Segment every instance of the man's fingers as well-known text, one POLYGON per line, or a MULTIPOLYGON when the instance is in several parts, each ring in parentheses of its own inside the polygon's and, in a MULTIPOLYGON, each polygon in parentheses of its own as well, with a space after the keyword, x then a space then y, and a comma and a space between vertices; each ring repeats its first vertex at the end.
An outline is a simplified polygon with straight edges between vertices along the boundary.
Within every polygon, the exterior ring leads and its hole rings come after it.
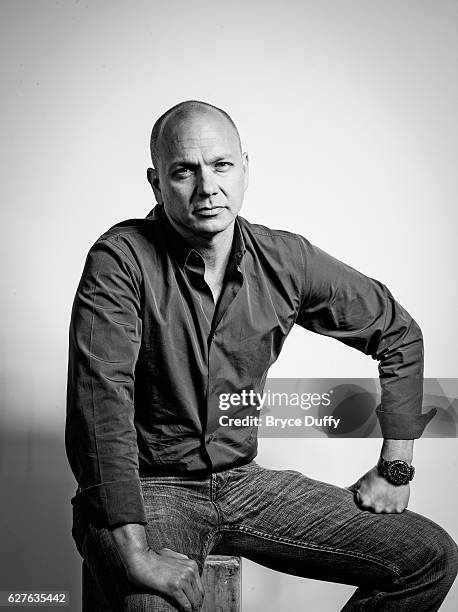
POLYGON ((345 488, 349 491, 354 492, 355 492, 359 489, 360 483, 360 479, 353 484, 345 488))
POLYGON ((196 567, 194 572, 193 575, 193 584, 194 588, 201 598, 203 599, 204 595, 204 590, 201 579, 198 569, 197 563, 196 562, 196 567))
POLYGON ((375 512, 375 508, 371 500, 361 496, 361 492, 357 491, 355 496, 357 505, 364 510, 375 512))
MULTIPOLYGON (((187 567, 183 569, 182 577, 181 582, 181 587, 187 598, 192 606, 192 610, 199 610, 201 606, 203 595, 200 590, 197 584, 195 569, 192 565, 188 565, 187 567)), ((197 577, 199 577, 198 571, 197 573, 197 577)))
POLYGON ((199 572, 197 563, 194 561, 192 561, 191 570, 191 584, 194 591, 196 601, 201 604, 204 597, 204 591, 199 572))
POLYGON ((355 500, 358 505, 362 504, 361 503, 361 495, 359 489, 359 484, 358 482, 348 487, 346 487, 346 489, 354 494, 355 500))
POLYGON ((201 606, 202 600, 200 593, 193 588, 191 581, 184 583, 182 588, 187 598, 191 603, 193 612, 195 610, 199 610, 201 606))
POLYGON ((164 548, 160 550, 159 549, 158 554, 163 554, 167 556, 177 558, 184 559, 188 559, 190 558, 186 555, 178 552, 168 548, 164 548))
MULTIPOLYGON (((162 548, 159 553, 170 558, 180 559, 179 563, 182 564, 177 581, 173 586, 174 594, 182 592, 193 608, 188 609, 197 610, 200 609, 204 594, 204 590, 202 585, 197 563, 186 555, 167 548, 162 548)), ((179 605, 184 605, 182 600, 179 605)), ((183 608, 187 610, 188 608, 183 608)))
POLYGON ((201 580, 200 576, 197 572, 197 576, 194 576, 192 580, 192 585, 196 596, 196 600, 200 603, 203 601, 204 595, 204 591, 201 580))
POLYGON ((355 490, 355 500, 357 505, 362 509, 371 512, 376 512, 374 503, 373 503, 371 499, 367 498, 366 496, 362 496, 360 491, 359 490, 355 490))
POLYGON ((363 509, 377 514, 388 513, 386 514, 401 513, 406 509, 401 505, 394 505, 391 503, 387 503, 382 500, 373 500, 372 498, 362 497, 358 490, 355 495, 356 501, 359 506, 363 509))
POLYGON ((172 596, 175 601, 178 605, 180 610, 183 612, 193 612, 194 609, 196 609, 193 605, 192 601, 185 592, 182 588, 177 588, 173 591, 172 596))
POLYGON ((373 512, 377 514, 386 513, 388 514, 401 513, 408 507, 401 501, 393 499, 372 495, 365 491, 363 493, 357 489, 353 489, 355 496, 355 501, 358 506, 365 510, 373 512))
POLYGON ((186 573, 187 571, 186 577, 193 590, 194 596, 194 600, 200 604, 202 600, 204 595, 204 591, 201 580, 199 572, 197 563, 193 560, 189 560, 187 564, 186 573))

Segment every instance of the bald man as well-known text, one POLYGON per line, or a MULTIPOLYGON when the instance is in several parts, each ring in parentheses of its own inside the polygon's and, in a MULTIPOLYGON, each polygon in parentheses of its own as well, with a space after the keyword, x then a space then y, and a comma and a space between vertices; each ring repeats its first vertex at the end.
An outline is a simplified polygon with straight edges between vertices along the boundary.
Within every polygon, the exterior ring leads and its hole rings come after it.
MULTIPOLYGON (((438 525, 408 510, 413 440, 421 435, 433 413, 422 414, 423 345, 420 328, 384 285, 328 255, 301 235, 251 223, 239 215, 248 181, 248 155, 242 152, 238 130, 226 112, 204 102, 188 101, 169 109, 154 125, 151 138, 152 167, 146 172, 158 204, 146 218, 120 222, 101 236, 90 250, 74 302, 70 332, 66 449, 78 486, 74 499, 73 537, 112 610, 199 610, 203 595, 200 576, 207 553, 239 554, 269 567, 300 576, 351 584, 358 587, 343 610, 438 610, 457 573, 456 544, 438 525), (384 438, 379 461, 349 490, 318 482, 296 471, 265 469, 256 462, 257 426, 222 426, 219 402, 222 393, 262 392, 269 367, 276 359, 293 324, 334 338, 379 360, 382 404, 376 411, 384 438)), ((257 416, 257 405, 232 407, 232 417, 257 416)))

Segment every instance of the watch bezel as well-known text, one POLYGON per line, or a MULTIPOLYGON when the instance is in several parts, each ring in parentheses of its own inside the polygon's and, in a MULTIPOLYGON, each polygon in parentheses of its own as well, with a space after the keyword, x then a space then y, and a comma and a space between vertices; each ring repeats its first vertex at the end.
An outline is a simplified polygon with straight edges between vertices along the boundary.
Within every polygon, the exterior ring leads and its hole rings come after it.
POLYGON ((392 460, 386 460, 381 457, 379 461, 378 468, 378 473, 395 486, 400 486, 408 484, 413 478, 415 472, 415 468, 407 463, 406 461, 398 459, 392 460), (401 473, 399 473, 399 468, 402 467, 401 473))

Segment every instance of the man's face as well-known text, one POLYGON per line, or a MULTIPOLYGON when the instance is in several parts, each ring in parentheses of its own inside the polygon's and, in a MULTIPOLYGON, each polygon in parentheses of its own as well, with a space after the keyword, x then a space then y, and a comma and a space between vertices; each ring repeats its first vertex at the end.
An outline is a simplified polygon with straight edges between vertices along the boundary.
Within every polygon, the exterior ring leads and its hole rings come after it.
POLYGON ((165 125, 158 144, 159 157, 157 169, 150 172, 150 178, 158 203, 163 204, 166 213, 172 223, 186 235, 192 234, 207 238, 225 230, 232 224, 242 205, 244 193, 248 183, 248 162, 247 155, 241 153, 238 137, 231 123, 219 112, 196 112, 177 119, 170 117, 165 125))

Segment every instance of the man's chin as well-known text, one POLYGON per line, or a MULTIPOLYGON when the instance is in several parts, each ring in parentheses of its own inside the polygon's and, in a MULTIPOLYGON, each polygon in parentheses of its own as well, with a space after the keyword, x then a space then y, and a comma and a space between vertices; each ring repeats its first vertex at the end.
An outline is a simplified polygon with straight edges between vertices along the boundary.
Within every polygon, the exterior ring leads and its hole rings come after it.
POLYGON ((193 219, 192 228, 200 233, 213 234, 219 233, 225 230, 234 223, 234 217, 227 209, 223 209, 218 215, 209 216, 194 214, 193 219))
POLYGON ((207 236, 207 237, 218 234, 225 231, 227 229, 233 224, 234 219, 226 219, 222 220, 212 219, 208 219, 203 222, 201 221, 197 223, 193 224, 193 228, 196 233, 207 236))

